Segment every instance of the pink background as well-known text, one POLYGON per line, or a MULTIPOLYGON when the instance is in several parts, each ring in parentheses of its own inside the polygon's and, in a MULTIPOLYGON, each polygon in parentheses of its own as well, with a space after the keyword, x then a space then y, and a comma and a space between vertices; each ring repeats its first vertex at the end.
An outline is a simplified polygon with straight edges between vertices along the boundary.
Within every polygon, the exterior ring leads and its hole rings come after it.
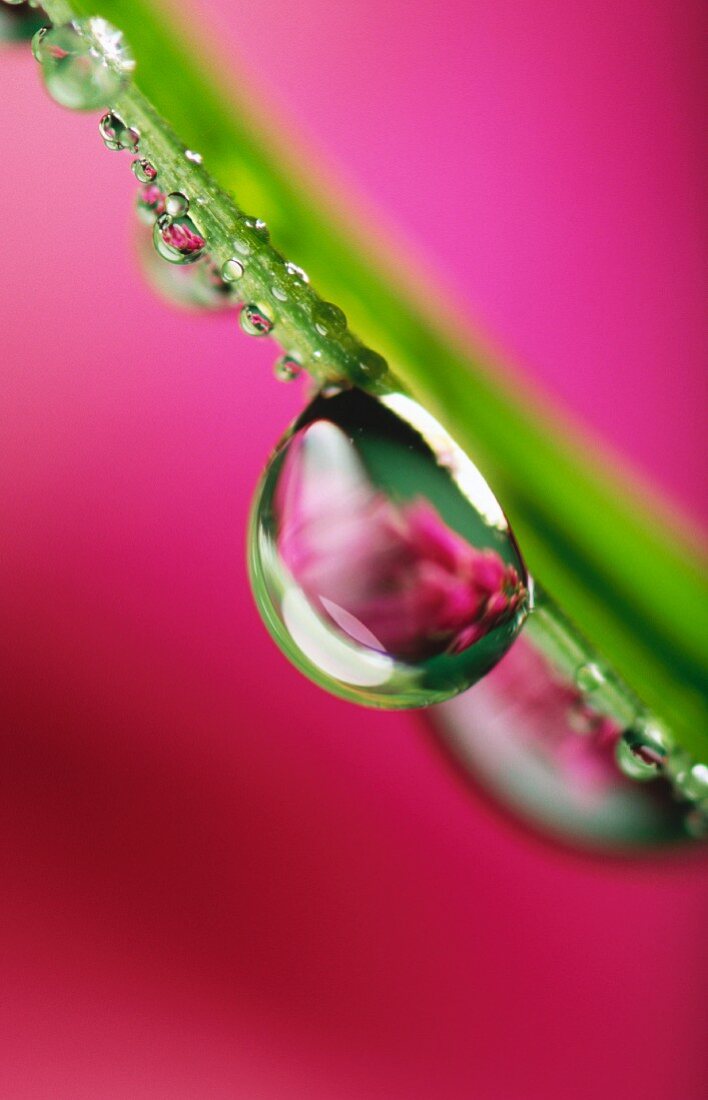
MULTIPOLYGON (((0 482, 1 660, 0 865, 0 1093, 14 1097, 194 1097, 532 1100, 538 1098, 698 1100, 704 1083, 706 860, 684 856, 629 863, 572 854, 531 836, 464 789, 410 716, 364 713, 305 684, 275 651, 251 606, 242 558, 249 494, 271 445, 299 405, 299 392, 270 381, 273 347, 240 336, 232 317, 200 318, 168 311, 136 278, 131 242, 133 182, 126 157, 103 152, 91 117, 74 116, 46 101, 27 51, 2 54, 0 110, 4 252, 0 482)), ((477 320, 526 372, 683 509, 706 517, 700 478, 705 230, 698 201, 705 190, 699 86, 702 7, 686 3, 418 2, 225 2, 199 5, 199 21, 220 35, 222 49, 417 251, 467 317, 477 320)))

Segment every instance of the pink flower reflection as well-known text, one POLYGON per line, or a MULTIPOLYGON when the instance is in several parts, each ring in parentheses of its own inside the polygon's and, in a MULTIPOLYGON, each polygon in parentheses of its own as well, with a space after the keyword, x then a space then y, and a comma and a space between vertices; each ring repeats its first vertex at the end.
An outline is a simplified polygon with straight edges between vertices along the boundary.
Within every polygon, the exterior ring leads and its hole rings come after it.
POLYGON ((173 221, 162 230, 162 237, 166 244, 185 255, 190 255, 203 249, 205 245, 205 240, 195 229, 188 219, 182 218, 173 221))
POLYGON ((460 653, 513 616, 527 595, 516 568, 505 563, 494 550, 478 550, 445 524, 433 505, 423 497, 399 503, 373 488, 355 450, 345 433, 327 421, 317 421, 290 441, 274 501, 278 526, 278 547, 283 563, 314 605, 356 642, 412 662, 444 653, 460 653))

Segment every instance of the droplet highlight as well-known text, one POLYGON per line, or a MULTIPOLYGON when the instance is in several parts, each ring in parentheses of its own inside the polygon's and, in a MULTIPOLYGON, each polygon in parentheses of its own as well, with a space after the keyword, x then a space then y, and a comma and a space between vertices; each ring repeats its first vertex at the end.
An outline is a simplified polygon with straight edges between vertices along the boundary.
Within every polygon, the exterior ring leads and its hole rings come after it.
POLYGON ((525 566, 505 516, 480 472, 435 419, 410 398, 394 393, 378 399, 356 388, 318 395, 285 436, 268 464, 255 497, 249 540, 250 573, 255 598, 266 625, 283 652, 306 675, 332 693, 367 705, 390 708, 420 707, 449 698, 471 686, 498 662, 517 636, 527 613, 529 582, 525 566))

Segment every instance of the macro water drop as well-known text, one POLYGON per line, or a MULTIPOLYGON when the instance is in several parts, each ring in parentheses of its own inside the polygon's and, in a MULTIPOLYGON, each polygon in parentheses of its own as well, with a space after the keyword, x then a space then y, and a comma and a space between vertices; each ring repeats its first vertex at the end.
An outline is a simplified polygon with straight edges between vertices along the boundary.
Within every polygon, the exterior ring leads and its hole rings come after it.
POLYGON ((669 746, 666 735, 656 722, 639 718, 632 727, 624 731, 616 746, 616 761, 622 772, 630 778, 641 781, 648 781, 660 775, 668 758, 669 746))
POLYGON ((279 381, 290 382, 298 378, 302 372, 302 366, 300 362, 291 355, 285 354, 276 360, 273 370, 275 378, 279 381))
POLYGON ((409 397, 396 392, 379 398, 356 388, 319 393, 280 442, 264 473, 254 500, 249 538, 249 566, 255 600, 270 633, 288 658, 307 676, 334 694, 371 706, 402 708, 425 706, 464 691, 494 667, 515 639, 529 610, 529 581, 520 552, 501 508, 475 465, 430 414, 409 397))
POLYGON ((207 242, 189 216, 175 217, 163 212, 156 220, 153 227, 153 243, 158 254, 164 259, 173 264, 191 264, 202 256, 207 242))
POLYGON ((153 182, 157 177, 158 173, 156 168, 146 158, 138 158, 133 161, 131 167, 136 179, 140 182, 145 184, 153 182))
POLYGON ((242 278, 244 273, 244 266, 237 258, 232 257, 225 261, 221 268, 221 277, 225 282, 230 283, 236 282, 242 278))
POLYGON ((139 148, 140 133, 137 129, 130 126, 116 112, 107 112, 100 118, 98 126, 99 132, 106 148, 115 151, 128 150, 136 154, 139 148))
POLYGON ((239 321, 242 329, 249 335, 260 337, 269 335, 274 326, 274 322, 265 309, 257 303, 247 303, 243 308, 240 313, 239 321))
POLYGON ((79 110, 93 110, 108 105, 123 89, 129 80, 135 65, 131 52, 121 33, 103 18, 90 18, 38 31, 33 40, 32 48, 35 58, 40 62, 45 86, 54 100, 62 106, 79 110))

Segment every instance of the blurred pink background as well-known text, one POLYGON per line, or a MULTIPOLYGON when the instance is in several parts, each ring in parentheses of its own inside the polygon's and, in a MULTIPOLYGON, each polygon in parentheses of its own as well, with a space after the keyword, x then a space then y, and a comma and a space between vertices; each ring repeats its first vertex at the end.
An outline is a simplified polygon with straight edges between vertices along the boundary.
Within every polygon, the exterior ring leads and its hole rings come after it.
MULTIPOLYGON (((0 418, 1 900, 0 1093, 13 1097, 406 1098, 699 1100, 705 1083, 706 863, 696 855, 628 862, 571 854, 523 831, 462 786, 411 716, 367 713, 322 694, 288 667, 260 626, 247 589, 242 545, 250 493, 268 451, 298 407, 300 392, 271 381, 272 346, 241 336, 232 317, 194 317, 170 311, 139 281, 132 256, 133 194, 129 158, 102 150, 94 116, 74 116, 46 100, 28 50, 5 50, 0 71, 5 261, 0 418)), ((697 2, 565 4, 532 0, 437 3, 214 0, 193 17, 220 39, 220 49, 418 252, 460 306, 539 384, 684 511, 705 519, 701 467, 706 272, 700 76, 705 67, 705 14, 697 2)))

